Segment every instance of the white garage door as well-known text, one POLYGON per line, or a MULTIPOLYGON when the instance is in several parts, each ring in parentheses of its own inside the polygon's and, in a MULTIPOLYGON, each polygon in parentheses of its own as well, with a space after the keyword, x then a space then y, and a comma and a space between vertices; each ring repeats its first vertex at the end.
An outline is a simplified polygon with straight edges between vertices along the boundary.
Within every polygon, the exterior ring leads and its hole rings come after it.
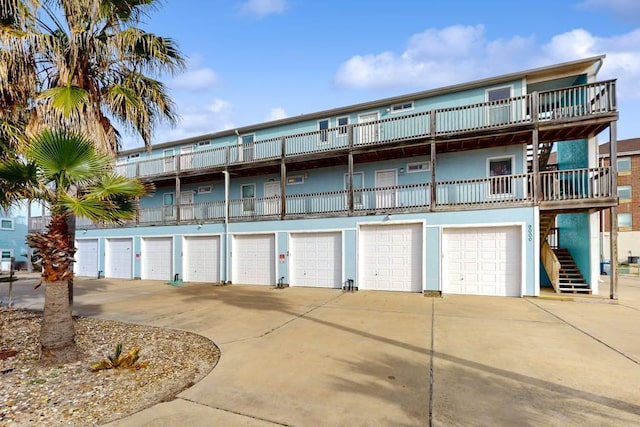
POLYGON ((290 286, 302 286, 332 288, 340 288, 342 284, 342 245, 340 232, 327 232, 325 233, 303 233, 291 235, 290 256, 292 276, 290 286))
POLYGON ((122 239, 106 239, 105 256, 105 277, 110 278, 115 278, 132 279, 132 239, 128 238, 122 239))
POLYGON ((422 292, 422 244, 422 224, 392 224, 390 225, 383 225, 361 226, 359 236, 359 278, 358 283, 359 289, 417 292, 422 292))
POLYGON ((152 280, 173 280, 172 274, 173 258, 173 246, 171 237, 158 237, 148 238, 142 238, 141 247, 141 278, 152 280))
POLYGON ((487 227, 484 228, 448 229, 443 232, 443 252, 444 256, 443 269, 443 293, 506 296, 521 296, 521 227, 487 227))
POLYGON ((217 236, 184 236, 184 249, 183 268, 184 280, 192 282, 201 282, 220 283, 220 238, 217 236))
POLYGON ((275 239, 274 235, 235 235, 233 239, 233 249, 232 254, 233 264, 233 283, 240 284, 271 285, 275 285, 275 239))
POLYGON ((76 241, 76 248, 74 270, 77 276, 93 277, 97 277, 99 269, 98 260, 98 239, 84 239, 76 241))

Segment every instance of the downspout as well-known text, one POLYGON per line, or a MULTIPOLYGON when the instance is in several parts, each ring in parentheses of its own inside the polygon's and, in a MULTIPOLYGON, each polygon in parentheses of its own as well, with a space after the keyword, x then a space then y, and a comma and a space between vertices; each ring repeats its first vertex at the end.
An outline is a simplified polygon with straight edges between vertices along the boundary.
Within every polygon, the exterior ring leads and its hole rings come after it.
POLYGON ((229 223, 229 174, 226 170, 222 172, 224 176, 225 182, 225 212, 224 217, 225 249, 225 282, 230 284, 229 267, 230 250, 229 247, 229 235, 228 231, 229 223))

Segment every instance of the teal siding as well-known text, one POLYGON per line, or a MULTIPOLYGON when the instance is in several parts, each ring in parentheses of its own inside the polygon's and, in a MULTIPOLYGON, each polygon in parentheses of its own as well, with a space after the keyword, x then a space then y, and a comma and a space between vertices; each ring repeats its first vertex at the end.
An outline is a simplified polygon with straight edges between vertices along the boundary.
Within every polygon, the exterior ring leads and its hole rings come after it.
POLYGON ((590 244, 590 233, 589 214, 564 214, 558 216, 557 220, 560 231, 560 247, 568 249, 587 283, 591 283, 590 254, 591 249, 590 244))

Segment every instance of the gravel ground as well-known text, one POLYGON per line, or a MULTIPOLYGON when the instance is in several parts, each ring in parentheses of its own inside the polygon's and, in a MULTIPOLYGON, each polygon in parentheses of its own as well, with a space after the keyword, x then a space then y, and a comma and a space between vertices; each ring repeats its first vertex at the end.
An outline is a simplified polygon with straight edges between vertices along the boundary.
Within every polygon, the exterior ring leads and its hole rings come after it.
POLYGON ((39 346, 38 339, 42 312, 0 308, 0 402, 0 426, 95 426, 119 419, 160 402, 171 400, 180 392, 201 379, 214 368, 220 357, 219 349, 209 339, 191 333, 89 318, 74 317, 77 345, 86 356, 76 363, 44 368, 38 362, 39 346), (146 362, 149 366, 139 369, 115 369, 92 372, 89 367, 91 363, 99 361, 114 353, 116 343, 122 343, 124 354, 134 347, 141 347, 139 362, 146 362))

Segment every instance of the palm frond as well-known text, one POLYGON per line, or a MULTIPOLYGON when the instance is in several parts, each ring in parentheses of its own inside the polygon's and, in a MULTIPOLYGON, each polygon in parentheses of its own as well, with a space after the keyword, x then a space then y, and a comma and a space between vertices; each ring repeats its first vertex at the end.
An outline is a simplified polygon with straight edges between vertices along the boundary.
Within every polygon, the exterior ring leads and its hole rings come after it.
POLYGON ((74 114, 80 114, 85 108, 89 101, 89 94, 85 89, 74 86, 62 86, 47 89, 41 92, 37 99, 43 100, 47 100, 51 106, 65 117, 69 117, 74 114))

